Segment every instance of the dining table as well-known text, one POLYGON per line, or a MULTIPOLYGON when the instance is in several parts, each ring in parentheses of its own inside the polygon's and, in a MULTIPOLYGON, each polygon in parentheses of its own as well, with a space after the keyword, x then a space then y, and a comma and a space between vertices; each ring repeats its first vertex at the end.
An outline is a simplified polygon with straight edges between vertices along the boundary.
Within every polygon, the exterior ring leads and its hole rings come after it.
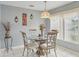
POLYGON ((42 44, 43 44, 47 42, 47 39, 37 39, 34 41, 38 43, 38 45, 36 53, 39 57, 42 56, 46 55, 45 54, 44 49, 43 51, 42 44))

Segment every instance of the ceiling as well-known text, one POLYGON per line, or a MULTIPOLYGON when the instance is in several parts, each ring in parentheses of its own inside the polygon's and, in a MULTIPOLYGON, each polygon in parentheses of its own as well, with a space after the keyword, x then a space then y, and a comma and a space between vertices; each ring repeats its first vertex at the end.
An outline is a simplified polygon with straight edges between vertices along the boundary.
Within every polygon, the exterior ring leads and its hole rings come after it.
MULTIPOLYGON (((45 3, 42 1, 0 1, 0 4, 8 5, 13 6, 25 8, 35 10, 43 11, 45 6, 44 7, 45 3), (34 5, 34 7, 32 6, 30 7, 29 5, 34 5)), ((62 6, 66 4, 68 4, 72 2, 73 1, 47 1, 46 5, 46 9, 49 10, 62 6)))

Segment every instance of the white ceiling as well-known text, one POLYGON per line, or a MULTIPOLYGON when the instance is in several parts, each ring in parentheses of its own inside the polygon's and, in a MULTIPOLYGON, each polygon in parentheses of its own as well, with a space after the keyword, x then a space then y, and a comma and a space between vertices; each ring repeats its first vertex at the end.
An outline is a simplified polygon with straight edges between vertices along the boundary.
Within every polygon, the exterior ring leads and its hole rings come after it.
MULTIPOLYGON (((26 8, 29 9, 36 10, 43 11, 45 6, 44 5, 46 4, 42 1, 0 1, 1 4, 13 6, 26 8), (30 7, 29 5, 34 5, 34 7, 30 7)), ((71 3, 73 1, 47 1, 47 2, 46 6, 47 10, 53 9, 64 5, 67 4, 71 3)))

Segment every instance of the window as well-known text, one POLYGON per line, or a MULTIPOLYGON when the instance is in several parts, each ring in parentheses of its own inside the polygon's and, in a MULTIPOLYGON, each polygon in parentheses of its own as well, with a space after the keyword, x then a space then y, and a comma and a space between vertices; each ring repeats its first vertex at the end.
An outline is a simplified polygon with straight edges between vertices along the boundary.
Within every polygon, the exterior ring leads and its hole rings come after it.
POLYGON ((59 30, 58 31, 58 39, 64 40, 63 39, 63 28, 62 30, 63 26, 62 28, 63 23, 62 18, 60 15, 56 15, 55 17, 54 15, 50 22, 50 26, 51 24, 50 29, 50 30, 55 29, 59 30))
POLYGON ((64 16, 64 22, 65 26, 64 24, 65 31, 64 29, 65 33, 64 37, 65 36, 64 40, 67 41, 75 43, 79 42, 78 36, 79 36, 78 32, 79 32, 78 28, 79 30, 79 24, 78 26, 79 20, 78 13, 76 12, 72 12, 74 13, 69 13, 64 15, 63 18, 64 16))
POLYGON ((51 29, 50 27, 51 31, 53 29, 57 29, 59 33, 58 35, 58 39, 70 42, 75 43, 79 43, 79 38, 78 40, 79 36, 79 19, 78 12, 71 12, 73 13, 68 13, 60 15, 54 15, 51 20, 50 22, 51 22, 50 24, 51 26, 50 25, 51 29))

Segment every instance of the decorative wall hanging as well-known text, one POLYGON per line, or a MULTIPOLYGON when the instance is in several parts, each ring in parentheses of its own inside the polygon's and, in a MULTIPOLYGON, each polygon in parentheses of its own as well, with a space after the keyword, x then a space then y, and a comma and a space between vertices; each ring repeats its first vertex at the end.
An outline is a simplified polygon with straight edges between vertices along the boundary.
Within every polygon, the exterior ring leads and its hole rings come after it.
POLYGON ((18 21, 18 17, 16 15, 15 20, 16 24, 18 21))
POLYGON ((5 30, 4 40, 5 46, 7 52, 8 54, 9 48, 12 48, 13 39, 11 35, 10 34, 11 30, 10 29, 10 22, 4 23, 6 24, 2 23, 2 24, 5 30), (10 41, 8 40, 11 39, 10 41), (10 44, 10 45, 9 46, 9 44, 10 44))
POLYGON ((30 17, 30 19, 33 19, 33 14, 31 14, 30 17))
POLYGON ((27 25, 27 15, 28 14, 24 13, 22 15, 22 24, 23 26, 27 25))

